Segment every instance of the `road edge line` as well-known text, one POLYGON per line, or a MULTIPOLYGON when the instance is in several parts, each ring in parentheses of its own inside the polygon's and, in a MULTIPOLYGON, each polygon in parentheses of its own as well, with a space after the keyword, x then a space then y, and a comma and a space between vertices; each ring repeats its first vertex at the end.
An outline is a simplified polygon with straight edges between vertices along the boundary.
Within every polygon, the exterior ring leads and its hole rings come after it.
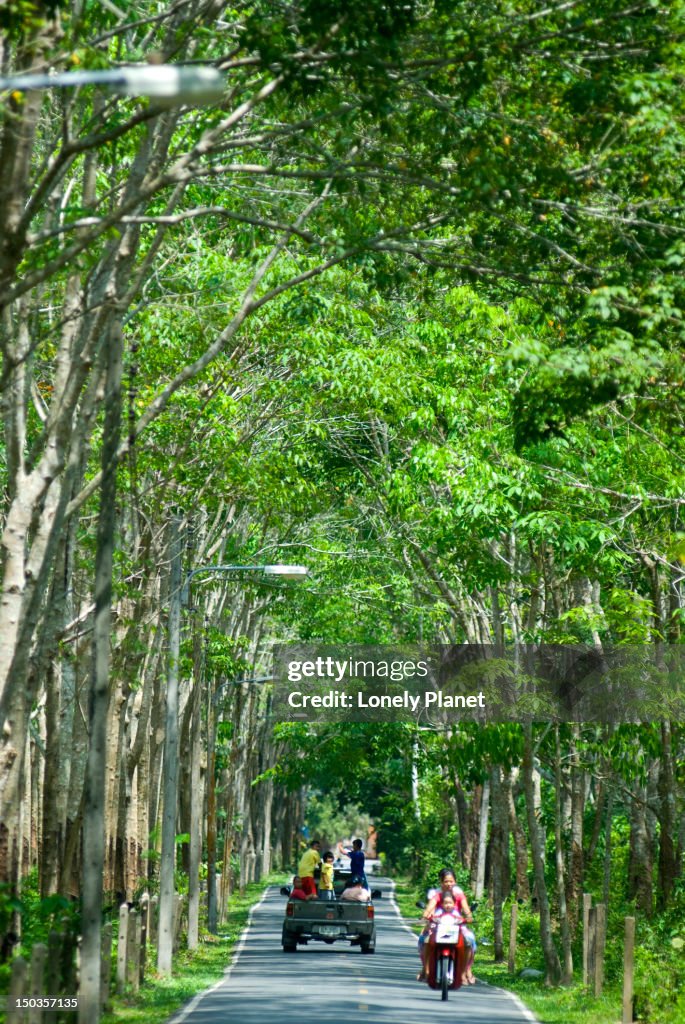
POLYGON ((483 980, 479 980, 480 984, 504 993, 513 1000, 524 1015, 532 1024, 540 1024, 538 1019, 517 994, 500 986, 493 985, 489 982, 483 980))
POLYGON ((401 927, 409 933, 415 941, 419 938, 417 935, 409 925, 407 925, 402 915, 395 897, 395 890, 396 886, 393 879, 389 878, 391 886, 390 895, 390 901, 393 908, 400 921, 401 927))
POLYGON ((248 933, 252 923, 253 914, 259 908, 266 898, 273 885, 267 885, 258 902, 250 908, 246 924, 232 952, 231 962, 224 970, 219 980, 209 987, 194 995, 188 1003, 168 1018, 165 1024, 179 1024, 187 1018, 205 996, 219 988, 225 982, 232 972, 238 961, 246 942, 248 933))

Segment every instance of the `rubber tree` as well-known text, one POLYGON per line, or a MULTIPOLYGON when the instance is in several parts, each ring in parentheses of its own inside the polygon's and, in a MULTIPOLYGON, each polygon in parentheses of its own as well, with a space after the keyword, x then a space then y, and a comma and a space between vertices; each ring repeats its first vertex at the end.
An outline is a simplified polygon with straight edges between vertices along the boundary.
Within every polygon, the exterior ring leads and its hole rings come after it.
POLYGON ((160 864, 159 924, 158 939, 157 970, 162 975, 170 975, 173 949, 173 908, 175 889, 175 842, 178 787, 178 752, 179 742, 178 705, 182 567, 182 542, 179 517, 172 518, 170 543, 171 559, 169 606, 169 650, 168 654, 163 779, 162 846, 160 864))
POLYGON ((112 569, 116 520, 116 455, 119 444, 123 339, 121 328, 117 325, 110 330, 106 354, 105 414, 96 556, 95 603, 92 680, 89 701, 89 738, 83 830, 82 933, 79 997, 79 1024, 93 1024, 99 1019, 101 1002, 101 954, 102 890, 105 846, 104 809, 107 725, 110 673, 112 569))
POLYGON ((529 836, 532 853, 535 883, 537 892, 540 923, 540 934, 546 969, 546 979, 549 984, 558 984, 561 974, 561 966, 552 935, 551 912, 544 871, 544 851, 540 826, 536 814, 535 786, 534 781, 534 757, 533 726, 529 720, 523 723, 524 749, 522 772, 526 801, 529 836))

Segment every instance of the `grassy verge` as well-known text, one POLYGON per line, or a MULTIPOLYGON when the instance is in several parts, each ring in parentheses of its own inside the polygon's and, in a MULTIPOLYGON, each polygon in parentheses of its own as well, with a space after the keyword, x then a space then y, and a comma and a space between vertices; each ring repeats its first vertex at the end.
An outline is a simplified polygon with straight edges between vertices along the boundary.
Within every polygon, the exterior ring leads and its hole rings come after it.
POLYGON ((136 995, 112 996, 110 1008, 102 1020, 102 1024, 160 1024, 196 994, 214 984, 231 961, 234 948, 247 922, 251 907, 257 902, 267 884, 283 884, 286 876, 272 875, 268 879, 249 885, 242 897, 237 894, 231 897, 228 922, 219 928, 219 935, 202 934, 199 947, 192 953, 182 948, 174 958, 172 978, 160 978, 156 975, 154 950, 149 947, 145 982, 136 995))
MULTIPOLYGON (((600 1000, 590 996, 582 986, 576 985, 566 988, 546 988, 542 982, 528 981, 509 975, 506 964, 494 964, 491 947, 480 942, 474 970, 480 980, 516 993, 542 1024, 617 1024, 621 1019, 621 995, 617 989, 607 989, 600 1000)), ((402 915, 418 934, 421 927, 417 920, 421 912, 416 906, 416 899, 425 898, 423 892, 404 880, 396 881, 395 897, 402 915)), ((483 935, 483 928, 476 923, 476 933, 479 938, 483 935)), ((542 967, 538 962, 531 966, 542 967)))

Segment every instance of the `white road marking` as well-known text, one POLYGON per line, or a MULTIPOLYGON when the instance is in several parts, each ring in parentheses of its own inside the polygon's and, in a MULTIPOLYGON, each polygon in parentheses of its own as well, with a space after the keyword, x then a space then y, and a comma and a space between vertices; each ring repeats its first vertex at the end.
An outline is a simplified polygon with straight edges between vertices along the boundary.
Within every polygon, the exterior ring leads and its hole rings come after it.
POLYGON ((196 994, 187 1005, 170 1018, 167 1024, 179 1024, 187 1018, 203 998, 209 993, 219 988, 229 977, 236 965, 246 942, 254 912, 259 908, 266 898, 271 887, 267 886, 258 902, 251 907, 246 924, 234 949, 232 961, 224 971, 222 977, 213 985, 196 994))

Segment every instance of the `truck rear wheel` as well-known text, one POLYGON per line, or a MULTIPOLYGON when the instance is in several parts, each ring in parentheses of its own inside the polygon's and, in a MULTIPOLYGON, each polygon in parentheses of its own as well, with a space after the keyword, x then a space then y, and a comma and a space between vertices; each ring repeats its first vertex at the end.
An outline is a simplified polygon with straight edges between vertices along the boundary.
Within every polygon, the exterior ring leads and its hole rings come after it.
POLYGON ((364 942, 360 944, 361 954, 371 954, 375 953, 375 945, 372 945, 368 942, 364 942))
POLYGON ((283 943, 282 947, 284 952, 289 953, 293 953, 297 951, 297 947, 296 944, 289 944, 283 943))

